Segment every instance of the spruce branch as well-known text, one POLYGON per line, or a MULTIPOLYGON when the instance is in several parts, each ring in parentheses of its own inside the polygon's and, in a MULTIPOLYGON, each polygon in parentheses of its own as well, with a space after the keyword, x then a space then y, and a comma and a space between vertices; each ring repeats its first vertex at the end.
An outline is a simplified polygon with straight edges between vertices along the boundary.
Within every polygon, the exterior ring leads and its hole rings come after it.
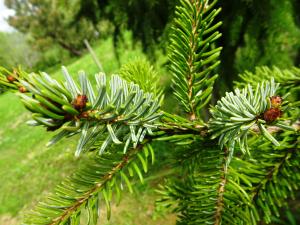
POLYGON ((26 73, 20 68, 14 68, 13 71, 9 71, 9 70, 3 67, 0 67, 0 89, 7 91, 7 90, 16 92, 18 91, 22 93, 23 93, 27 92, 26 88, 19 82, 21 78, 22 80, 26 75, 26 73))
POLYGON ((247 142, 249 132, 257 126, 264 137, 268 140, 272 142, 275 146, 279 145, 278 141, 271 135, 266 126, 270 125, 277 126, 281 128, 294 130, 294 128, 279 121, 279 120, 283 113, 287 109, 284 105, 283 99, 279 96, 276 96, 276 91, 280 85, 274 82, 274 79, 269 82, 263 82, 257 85, 254 92, 251 85, 249 85, 245 88, 241 90, 237 89, 233 92, 227 93, 225 97, 218 101, 216 106, 211 109, 212 118, 209 122, 209 127, 212 134, 212 138, 216 138, 219 137, 219 143, 222 149, 224 145, 228 146, 230 154, 229 161, 232 157, 233 151, 237 143, 243 153, 247 153, 250 154, 247 142))
POLYGON ((300 69, 295 67, 287 69, 280 69, 277 67, 273 67, 269 68, 269 67, 264 66, 262 67, 257 67, 254 72, 247 71, 240 75, 241 81, 235 82, 238 87, 245 85, 245 83, 253 85, 256 85, 264 80, 270 79, 272 76, 276 82, 280 83, 281 88, 277 91, 279 95, 283 96, 291 102, 289 109, 293 109, 293 115, 289 112, 290 116, 293 117, 294 122, 299 120, 299 110, 300 102, 299 98, 300 88, 299 90, 300 84, 300 69))
POLYGON ((163 89, 161 87, 160 80, 160 76, 159 74, 151 64, 145 59, 137 59, 133 61, 126 64, 121 67, 120 72, 119 72, 121 77, 129 82, 133 82, 139 85, 139 86, 143 91, 147 92, 152 93, 159 98, 161 97, 163 93, 163 89))
POLYGON ((76 153, 77 157, 81 152, 86 151, 98 140, 106 135, 106 138, 98 150, 101 155, 110 144, 120 144, 124 143, 124 153, 131 143, 135 146, 142 141, 146 134, 149 134, 153 128, 156 128, 155 123, 161 115, 159 111, 159 100, 150 93, 146 93, 140 89, 138 85, 126 81, 114 74, 108 82, 105 74, 101 73, 95 75, 97 86, 95 91, 90 82, 86 77, 83 71, 79 73, 79 85, 73 79, 64 67, 63 71, 66 82, 62 83, 58 82, 45 73, 37 74, 33 73, 26 76, 25 79, 20 79, 19 83, 25 87, 28 93, 18 93, 26 108, 31 111, 33 120, 29 121, 29 124, 34 126, 43 125, 50 131, 60 129, 60 131, 49 143, 50 146, 65 137, 81 133, 80 139, 77 148, 76 153))
MULTIPOLYGON (((270 143, 266 143, 261 139, 250 140, 254 148, 258 148, 253 153, 253 159, 243 159, 235 158, 231 165, 230 172, 233 179, 240 183, 244 190, 248 192, 251 199, 250 201, 253 206, 249 209, 256 221, 264 221, 269 224, 274 216, 278 217, 280 216, 279 211, 284 204, 286 199, 294 196, 294 192, 299 189, 299 167, 299 158, 300 154, 299 147, 299 133, 289 131, 285 131, 279 135, 281 146, 275 148, 270 143)), ((243 208, 247 208, 247 206, 241 204, 237 207, 243 208)))
POLYGON ((79 224, 80 218, 84 211, 87 211, 89 225, 96 225, 99 217, 100 202, 102 201, 106 204, 108 219, 111 213, 111 202, 114 193, 118 202, 120 201, 121 195, 125 183, 131 193, 132 191, 133 182, 130 181, 129 177, 138 177, 142 183, 144 180, 142 171, 147 172, 149 158, 152 158, 152 164, 154 159, 154 153, 150 144, 151 140, 149 138, 135 148, 131 148, 125 155, 117 149, 104 154, 101 156, 96 156, 92 162, 88 162, 85 166, 72 176, 64 181, 56 188, 55 192, 42 202, 38 204, 34 210, 26 216, 24 224, 43 224, 51 225, 74 224, 79 224))
POLYGON ((200 114, 200 110, 207 105, 211 97, 212 88, 217 75, 212 75, 213 71, 219 63, 217 59, 219 56, 222 48, 213 48, 213 43, 222 35, 216 30, 221 24, 221 22, 217 23, 214 22, 215 18, 219 13, 221 9, 212 9, 217 1, 201 0, 197 1, 189 0, 181 0, 179 5, 176 9, 176 18, 172 27, 171 40, 169 51, 170 70, 171 70, 173 77, 174 94, 182 104, 186 112, 188 112, 191 120, 195 120, 200 114))
MULTIPOLYGON (((199 141, 205 141, 209 144, 210 142, 206 139, 212 136, 211 135, 209 125, 200 121, 191 121, 187 119, 180 116, 174 114, 170 114, 166 112, 163 112, 163 115, 160 120, 157 124, 157 128, 151 136, 156 140, 161 141, 167 141, 175 143, 175 144, 184 146, 199 141)), ((283 119, 279 124, 275 125, 268 125, 266 128, 267 132, 271 134, 271 135, 275 135, 285 130, 299 131, 299 121, 294 122, 296 123, 291 123, 291 121, 283 119)), ((249 133, 256 136, 261 134, 259 127, 255 124, 249 129, 249 133)), ((213 139, 211 143, 217 144, 213 139)), ((192 154, 191 157, 195 157, 192 154)))
POLYGON ((155 140, 162 141, 166 141, 170 142, 183 146, 191 144, 199 140, 203 140, 203 138, 207 137, 208 133, 208 129, 207 124, 200 121, 191 121, 187 119, 177 115, 170 114, 166 112, 163 112, 163 116, 161 117, 160 121, 157 125, 157 130, 154 134, 155 140))
POLYGON ((165 185, 158 190, 162 197, 156 204, 166 207, 171 207, 171 210, 178 213, 178 224, 234 224, 251 224, 251 218, 243 208, 237 208, 237 204, 248 204, 250 197, 241 187, 238 183, 231 179, 229 167, 227 165, 228 150, 221 151, 213 142, 207 143, 198 142, 191 145, 184 150, 179 150, 178 159, 180 162, 181 173, 176 177, 170 178, 165 185))
POLYGON ((167 113, 160 110, 162 90, 159 86, 159 75, 147 61, 139 60, 121 67, 120 76, 113 74, 109 80, 104 73, 96 74, 94 83, 87 79, 84 72, 79 72, 79 82, 75 81, 65 68, 63 68, 64 82, 57 81, 45 73, 35 74, 28 74, 20 69, 10 71, 0 67, 0 89, 10 90, 17 92, 25 106, 32 114, 30 125, 46 127, 48 131, 60 131, 48 144, 52 145, 64 137, 80 134, 76 152, 77 156, 83 152, 88 152, 95 159, 56 188, 55 192, 37 206, 33 212, 27 216, 25 224, 49 224, 53 225, 72 224, 79 224, 83 213, 88 212, 88 225, 96 225, 99 217, 100 202, 106 204, 108 219, 111 213, 111 203, 114 196, 119 200, 125 183, 130 192, 134 183, 129 177, 137 177, 143 184, 144 180, 143 172, 147 172, 149 161, 154 162, 155 157, 151 145, 151 141, 163 141, 172 143, 172 151, 169 155, 172 171, 167 182, 159 191, 162 195, 160 202, 163 206, 172 208, 178 215, 178 224, 255 225, 263 221, 269 224, 274 216, 279 216, 279 209, 287 198, 292 197, 299 186, 300 181, 299 122, 299 79, 300 69, 281 70, 277 68, 258 67, 254 73, 247 72, 239 77, 243 80, 237 86, 248 84, 245 88, 226 93, 211 110, 212 117, 207 124, 200 117, 202 111, 208 104, 211 98, 214 82, 217 77, 215 70, 219 63, 218 59, 222 48, 214 47, 221 34, 217 31, 222 22, 215 22, 221 9, 213 9, 218 0, 180 0, 180 5, 176 8, 175 19, 172 27, 168 57, 173 79, 174 93, 188 115, 188 119, 167 113), (287 103, 287 92, 292 93, 296 99, 293 105, 287 103), (242 154, 233 154, 237 150, 241 150, 242 154), (99 151, 101 156, 92 152, 99 151))
POLYGON ((227 167, 228 157, 228 151, 225 147, 224 149, 224 153, 223 166, 221 170, 221 177, 218 190, 217 191, 216 212, 215 210, 215 220, 214 225, 218 225, 221 224, 222 219, 222 215, 224 208, 224 198, 225 188, 227 181, 228 165, 227 167))
POLYGON ((273 77, 276 82, 280 83, 281 87, 285 92, 286 93, 291 90, 295 91, 295 90, 299 89, 300 81, 300 69, 295 67, 294 67, 290 69, 283 69, 283 70, 276 67, 275 66, 271 68, 264 66, 260 67, 256 67, 254 72, 245 71, 245 72, 239 75, 241 81, 238 81, 234 83, 239 87, 244 86, 244 84, 247 84, 256 85, 261 82, 265 80, 269 80, 271 76, 272 77, 273 77))

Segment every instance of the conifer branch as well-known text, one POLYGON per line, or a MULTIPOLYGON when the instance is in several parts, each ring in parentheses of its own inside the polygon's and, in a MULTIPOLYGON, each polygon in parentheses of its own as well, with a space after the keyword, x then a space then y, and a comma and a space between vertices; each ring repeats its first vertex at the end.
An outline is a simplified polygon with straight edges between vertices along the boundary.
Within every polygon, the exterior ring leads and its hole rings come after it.
POLYGON ((222 48, 216 48, 215 43, 222 35, 217 31, 222 22, 214 22, 221 9, 213 9, 218 0, 180 0, 180 4, 176 9, 175 18, 170 37, 171 41, 168 54, 170 69, 172 73, 174 94, 182 105, 189 118, 161 111, 162 90, 159 86, 159 76, 147 61, 140 60, 123 66, 120 72, 121 77, 113 74, 109 80, 104 73, 95 74, 95 82, 91 82, 81 70, 79 74, 79 82, 75 81, 65 68, 63 68, 64 82, 57 81, 45 73, 35 74, 28 74, 19 68, 12 72, 0 67, 0 89, 17 92, 25 106, 32 114, 30 125, 46 127, 48 131, 60 130, 58 134, 50 141, 50 145, 65 137, 80 134, 76 155, 87 152, 95 158, 93 163, 87 165, 57 187, 54 194, 35 208, 34 212, 26 217, 26 224, 78 225, 82 214, 86 209, 90 225, 96 225, 99 216, 100 198, 106 205, 108 218, 110 217, 112 197, 114 193, 118 199, 124 184, 132 191, 132 183, 129 178, 134 176, 144 182, 143 171, 147 172, 149 159, 153 162, 155 157, 150 142, 155 141, 162 141, 174 143, 172 150, 172 169, 177 171, 159 191, 163 196, 160 203, 167 207, 171 206, 178 215, 178 224, 215 224, 251 224, 256 225, 260 220, 270 223, 272 215, 279 216, 279 209, 284 201, 299 188, 300 178, 299 125, 299 79, 300 69, 281 70, 277 68, 260 67, 253 73, 247 72, 240 76, 242 82, 237 86, 248 86, 228 93, 210 108, 211 118, 207 124, 201 117, 201 112, 211 99, 214 82, 217 77, 215 70, 219 63, 218 59, 222 48), (295 104, 288 104, 286 96, 288 91, 295 99, 295 104), (239 149, 244 154, 233 154, 239 149), (101 156, 91 153, 97 150, 101 156), (281 88, 275 81, 281 83, 281 88))
POLYGON ((26 74, 22 69, 18 68, 13 69, 13 71, 10 71, 3 67, 0 67, 0 88, 5 91, 9 90, 10 91, 18 91, 22 93, 23 93, 27 92, 26 88, 20 83, 20 80, 24 78, 25 74, 26 74))
MULTIPOLYGON (((265 222, 270 223, 272 215, 280 216, 279 212, 279 208, 282 207, 284 200, 290 197, 294 197, 294 191, 298 189, 299 185, 300 179, 298 175, 300 171, 299 163, 300 155, 299 143, 292 143, 290 144, 286 143, 288 146, 277 153, 277 157, 274 157, 273 162, 271 167, 267 166, 265 170, 266 172, 264 176, 261 176, 261 180, 257 184, 251 191, 251 197, 253 204, 262 209, 260 214, 262 215, 265 222)), ((295 134, 288 132, 290 138, 286 139, 296 138, 295 134)), ((271 153, 270 149, 266 149, 266 154, 271 153)), ((265 160, 267 156, 263 156, 265 160)), ((261 157, 260 153, 257 155, 261 157)))
POLYGON ((200 110, 209 102, 213 85, 217 75, 211 76, 212 71, 220 62, 216 60, 220 54, 221 48, 212 49, 212 44, 221 36, 217 29, 222 23, 214 23, 214 20, 220 11, 220 9, 216 10, 212 10, 212 7, 217 1, 201 0, 197 1, 189 0, 181 0, 179 5, 176 10, 176 18, 172 29, 171 40, 169 51, 170 69, 173 75, 174 94, 183 105, 185 110, 189 113, 190 120, 195 120, 200 114, 200 110))
POLYGON ((227 145, 229 149, 229 161, 232 157, 234 148, 236 144, 238 144, 242 152, 250 154, 247 142, 249 132, 257 126, 264 137, 275 145, 279 145, 278 141, 270 134, 266 126, 271 125, 281 127, 279 128, 294 130, 293 127, 283 124, 278 121, 282 116, 283 112, 287 109, 283 100, 280 96, 276 96, 276 91, 280 85, 271 80, 271 82, 263 82, 257 85, 255 91, 253 91, 252 86, 249 85, 245 88, 241 90, 237 89, 233 92, 227 93, 225 97, 218 101, 217 105, 211 109, 212 117, 209 123, 209 128, 213 134, 213 138, 219 137, 219 143, 222 149, 223 145, 227 145))
POLYGON ((63 71, 66 81, 65 83, 61 83, 52 78, 47 73, 35 74, 30 74, 22 73, 22 76, 16 76, 13 85, 21 85, 27 90, 26 93, 18 93, 26 108, 33 113, 32 116, 33 120, 28 124, 36 126, 40 125, 45 126, 50 131, 60 129, 60 132, 49 142, 49 146, 55 143, 61 139, 81 132, 81 135, 76 152, 77 157, 82 151, 88 151, 91 146, 104 135, 107 134, 105 141, 99 148, 99 152, 101 155, 109 144, 121 144, 125 141, 124 150, 125 153, 131 142, 135 146, 142 141, 146 134, 152 133, 151 130, 156 127, 154 122, 158 120, 161 115, 159 111, 160 106, 157 98, 150 93, 145 93, 136 84, 127 82, 114 74, 108 83, 105 73, 95 74, 97 85, 96 93, 90 82, 86 77, 84 72, 79 73, 80 86, 73 79, 64 67, 63 71))
POLYGON ((129 82, 133 82, 139 86, 144 92, 153 93, 157 98, 161 98, 163 94, 163 90, 161 87, 160 80, 161 76, 148 61, 144 59, 137 59, 122 66, 119 73, 122 78, 129 82))
POLYGON ((263 139, 259 139, 251 140, 252 147, 259 148, 252 153, 253 159, 241 159, 235 158, 230 167, 230 176, 239 183, 244 190, 249 194, 249 203, 241 203, 236 206, 241 209, 248 210, 253 218, 253 225, 260 221, 271 222, 271 217, 274 216, 280 217, 279 208, 283 206, 285 200, 289 197, 294 196, 293 192, 298 189, 299 178, 299 155, 300 157, 298 134, 290 131, 286 131, 279 134, 281 146, 275 148, 269 143, 264 143, 263 139))
POLYGON ((178 179, 172 177, 158 192, 162 194, 162 198, 157 203, 166 207, 173 207, 173 211, 178 212, 178 224, 202 224, 206 223, 211 224, 244 224, 249 224, 250 219, 242 209, 235 206, 241 203, 246 204, 249 200, 249 196, 244 197, 243 191, 236 182, 231 179, 227 164, 229 151, 221 152, 212 141, 210 144, 198 142, 191 145, 189 149, 179 150, 178 159, 183 170, 178 179), (233 218, 237 218, 236 222, 233 218))
POLYGON ((254 72, 245 71, 244 73, 239 75, 239 76, 241 80, 234 83, 239 87, 243 86, 245 83, 253 85, 256 85, 261 82, 265 80, 269 80, 271 76, 272 77, 273 77, 276 82, 280 83, 281 86, 284 90, 285 94, 291 89, 295 90, 299 88, 300 82, 300 69, 295 67, 294 67, 290 69, 283 69, 283 70, 276 67, 275 66, 271 68, 264 66, 260 67, 256 67, 254 72))
POLYGON ((268 172, 265 176, 259 183, 252 191, 252 198, 254 202, 256 198, 257 199, 260 192, 265 187, 268 182, 272 182, 274 177, 274 175, 275 177, 284 165, 291 157, 293 153, 297 151, 297 149, 293 149, 285 149, 285 152, 280 162, 275 164, 268 172))
POLYGON ((112 192, 115 191, 118 202, 120 199, 120 192, 123 187, 123 183, 126 183, 130 191, 132 191, 132 184, 128 177, 137 176, 143 182, 141 166, 146 173, 148 166, 148 158, 151 157, 153 164, 154 153, 150 145, 151 139, 146 140, 135 148, 130 149, 126 154, 122 154, 117 150, 110 153, 106 153, 100 157, 96 157, 95 162, 88 162, 86 166, 56 188, 56 191, 43 202, 38 204, 34 211, 26 216, 25 224, 46 224, 50 225, 69 224, 78 224, 81 215, 86 208, 88 211, 90 225, 96 225, 99 217, 100 198, 102 198, 106 205, 108 213, 108 220, 110 216, 110 203, 112 199, 112 192))
POLYGON ((220 225, 222 220, 222 212, 224 209, 224 198, 225 188, 227 181, 228 166, 227 165, 228 159, 228 155, 229 153, 227 149, 225 147, 224 150, 224 156, 222 168, 221 173, 221 177, 219 187, 217 191, 217 198, 216 205, 215 220, 214 225, 220 225))

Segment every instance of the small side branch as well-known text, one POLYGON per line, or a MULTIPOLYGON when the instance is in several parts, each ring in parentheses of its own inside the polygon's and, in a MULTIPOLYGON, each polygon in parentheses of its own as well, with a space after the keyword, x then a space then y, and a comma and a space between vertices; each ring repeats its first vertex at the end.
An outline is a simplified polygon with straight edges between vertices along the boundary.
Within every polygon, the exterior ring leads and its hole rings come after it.
POLYGON ((101 177, 99 177, 99 182, 95 183, 94 187, 83 195, 82 197, 77 199, 70 207, 66 208, 62 214, 52 220, 52 222, 48 225, 57 225, 64 221, 68 218, 75 212, 81 208, 87 201, 98 193, 104 188, 106 184, 112 180, 116 174, 117 174, 125 167, 131 162, 136 155, 138 153, 142 150, 144 146, 152 141, 151 139, 147 139, 143 144, 139 144, 136 148, 131 149, 128 153, 123 156, 122 160, 113 167, 107 172, 105 176, 101 177))
POLYGON ((276 174, 277 175, 278 173, 284 165, 290 158, 293 153, 297 151, 298 150, 293 148, 291 149, 287 149, 287 150, 282 160, 273 167, 270 170, 259 184, 252 192, 252 201, 255 201, 257 198, 260 192, 265 186, 268 182, 272 181, 272 180, 276 174))
POLYGON ((228 149, 224 148, 224 156, 221 174, 221 179, 218 190, 217 189, 218 196, 216 204, 215 222, 214 225, 220 225, 222 220, 222 212, 224 208, 224 199, 225 187, 227 180, 228 167, 227 163, 228 157, 228 149))

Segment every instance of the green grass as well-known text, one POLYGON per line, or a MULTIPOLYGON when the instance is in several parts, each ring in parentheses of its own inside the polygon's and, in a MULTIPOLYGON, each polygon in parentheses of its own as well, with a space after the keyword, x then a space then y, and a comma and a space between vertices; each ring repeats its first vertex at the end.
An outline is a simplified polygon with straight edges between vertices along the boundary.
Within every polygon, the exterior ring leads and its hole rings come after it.
MULTIPOLYGON (((53 134, 46 131, 41 127, 29 127, 24 123, 30 118, 30 114, 24 108, 17 97, 11 93, 0 94, 0 204, 0 225, 11 225, 20 224, 21 219, 23 214, 48 192, 52 190, 63 178, 71 174, 80 163, 82 159, 76 159, 74 156, 74 148, 76 144, 77 137, 62 141, 49 149, 44 146, 53 134)), ((109 223, 102 219, 102 224, 112 224, 129 225, 140 224, 141 220, 145 225, 160 224, 174 224, 174 219, 172 216, 165 221, 162 217, 155 220, 153 203, 156 196, 151 188, 147 188, 142 190, 145 194, 141 196, 135 195, 134 198, 125 194, 124 200, 119 207, 114 206, 112 219, 109 223)), ((110 74, 118 72, 119 64, 115 58, 112 45, 112 39, 100 41, 94 49, 102 64, 106 73, 110 74)), ((85 70, 89 77, 99 71, 90 55, 86 54, 81 58, 65 66, 74 77, 79 70, 85 70)), ((144 57, 139 47, 132 48, 129 41, 122 46, 120 59, 121 63, 125 63, 137 57, 144 57)), ((59 79, 62 78, 60 69, 49 69, 49 74, 59 79)))

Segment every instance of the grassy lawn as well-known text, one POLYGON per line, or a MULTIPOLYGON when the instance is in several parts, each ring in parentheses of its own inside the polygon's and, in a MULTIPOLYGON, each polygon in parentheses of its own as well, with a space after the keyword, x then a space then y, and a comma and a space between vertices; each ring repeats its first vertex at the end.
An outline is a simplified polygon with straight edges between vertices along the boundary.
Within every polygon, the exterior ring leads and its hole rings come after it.
MULTIPOLYGON (((30 118, 30 114, 24 108, 17 97, 11 93, 0 95, 0 193, 0 225, 11 225, 20 224, 21 219, 23 214, 48 192, 65 177, 73 172, 80 163, 82 159, 76 159, 74 156, 74 149, 77 137, 62 141, 49 149, 44 146, 53 134, 45 131, 42 127, 29 127, 24 123, 30 118)), ((135 225, 141 224, 145 225, 160 224, 174 224, 174 216, 169 216, 168 218, 158 217, 154 212, 154 205, 155 195, 151 187, 140 187, 138 194, 131 195, 124 193, 124 199, 119 207, 113 206, 113 212, 111 221, 106 222, 104 210, 100 224, 135 225)), ((105 71, 109 74, 118 72, 119 64, 115 58, 112 46, 112 41, 109 39, 100 42, 95 49, 97 55, 103 65, 105 71)), ((90 78, 98 70, 90 55, 88 54, 66 66, 72 75, 76 75, 79 70, 84 70, 90 78)), ((130 43, 126 43, 122 46, 123 50, 120 59, 121 63, 125 63, 137 57, 143 56, 139 48, 133 49, 130 43)), ((52 70, 51 68, 48 72, 59 80, 61 77, 60 69, 52 70)))

